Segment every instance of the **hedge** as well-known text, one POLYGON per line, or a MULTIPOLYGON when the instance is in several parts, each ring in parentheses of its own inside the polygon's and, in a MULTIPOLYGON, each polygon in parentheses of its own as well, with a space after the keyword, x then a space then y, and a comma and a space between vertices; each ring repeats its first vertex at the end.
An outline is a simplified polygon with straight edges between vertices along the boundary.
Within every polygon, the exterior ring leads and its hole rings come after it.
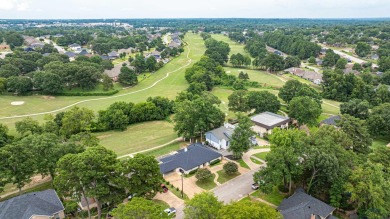
POLYGON ((55 96, 110 96, 115 94, 119 92, 119 90, 111 90, 113 91, 101 92, 66 92, 55 94, 55 96))
POLYGON ((221 160, 219 159, 213 161, 212 162, 211 160, 210 165, 213 165, 221 162, 221 160))

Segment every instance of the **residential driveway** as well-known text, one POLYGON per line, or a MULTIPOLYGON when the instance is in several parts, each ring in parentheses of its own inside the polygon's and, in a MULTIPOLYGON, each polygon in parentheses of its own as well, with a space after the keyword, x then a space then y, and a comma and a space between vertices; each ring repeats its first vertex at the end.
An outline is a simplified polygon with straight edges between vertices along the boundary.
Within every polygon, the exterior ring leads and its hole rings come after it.
POLYGON ((163 201, 167 203, 170 207, 174 207, 176 210, 176 218, 180 219, 184 218, 184 211, 183 213, 184 205, 184 201, 173 194, 173 193, 169 191, 166 193, 158 193, 154 198, 154 199, 163 201))
MULTIPOLYGON (((196 185, 197 178, 196 180, 195 176, 193 176, 188 178, 184 177, 183 180, 184 193, 187 194, 187 195, 190 199, 194 197, 194 195, 202 192, 204 191, 206 191, 196 185)), ((181 175, 180 175, 177 173, 173 173, 163 178, 172 184, 176 188, 177 188, 181 189, 182 187, 181 175)), ((173 189, 169 186, 168 187, 169 189, 173 189)))
POLYGON ((251 187, 251 184, 253 184, 253 174, 257 171, 259 170, 259 166, 258 168, 252 170, 229 181, 228 182, 221 185, 212 190, 217 197, 218 197, 218 200, 222 201, 225 203, 229 203, 232 201, 236 201, 241 199, 248 195, 253 191, 251 187))
POLYGON ((252 162, 250 158, 253 154, 264 152, 269 152, 270 150, 270 148, 263 148, 261 149, 254 149, 250 150, 246 153, 244 154, 242 158, 244 162, 248 165, 251 170, 256 169, 260 166, 262 165, 257 164, 252 162))

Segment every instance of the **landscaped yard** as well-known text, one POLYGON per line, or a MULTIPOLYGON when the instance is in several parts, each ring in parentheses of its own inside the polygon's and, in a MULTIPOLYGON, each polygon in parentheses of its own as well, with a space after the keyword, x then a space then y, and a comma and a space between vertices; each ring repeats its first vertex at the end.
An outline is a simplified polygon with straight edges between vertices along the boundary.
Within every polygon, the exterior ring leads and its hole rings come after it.
POLYGON ((373 149, 380 147, 386 147, 390 142, 390 135, 387 136, 379 137, 374 138, 372 146, 373 149))
POLYGON ((279 192, 277 187, 274 187, 272 191, 268 194, 263 193, 259 190, 252 194, 252 196, 257 197, 258 197, 275 205, 279 206, 285 197, 285 195, 279 192))
POLYGON ((241 159, 236 161, 240 164, 241 167, 248 169, 250 169, 248 165, 241 159))
MULTIPOLYGON (((33 187, 22 191, 22 194, 33 192, 46 190, 49 189, 53 189, 52 182, 53 181, 49 181, 41 184, 37 185, 33 187)), ((18 192, 3 198, 2 197, 0 193, 0 202, 17 196, 20 194, 18 192)), ((14 187, 10 184, 7 185, 9 185, 9 189, 5 188, 5 192, 10 192, 16 189, 11 189, 14 187)))
POLYGON ((266 161, 266 157, 269 152, 263 152, 259 153, 252 155, 262 160, 266 161))
POLYGON ((217 170, 218 176, 218 177, 217 181, 222 184, 240 175, 240 173, 238 172, 235 174, 231 175, 227 175, 224 171, 225 170, 219 170, 218 172, 217 170))
POLYGON ((196 185, 205 190, 210 190, 216 187, 217 186, 213 180, 215 178, 215 174, 212 174, 212 178, 211 176, 208 180, 200 181, 196 181, 196 185))
POLYGON ((260 165, 262 164, 262 162, 252 157, 250 157, 250 160, 254 163, 260 165))

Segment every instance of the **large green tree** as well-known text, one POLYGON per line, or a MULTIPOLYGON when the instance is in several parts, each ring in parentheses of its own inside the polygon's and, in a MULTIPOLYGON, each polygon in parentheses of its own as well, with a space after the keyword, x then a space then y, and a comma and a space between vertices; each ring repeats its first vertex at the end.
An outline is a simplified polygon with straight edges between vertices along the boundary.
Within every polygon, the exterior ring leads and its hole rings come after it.
POLYGON ((252 129, 253 124, 249 117, 245 115, 240 113, 241 114, 237 114, 238 125, 236 127, 232 135, 230 145, 228 150, 233 152, 233 157, 238 158, 242 157, 243 153, 247 152, 250 148, 252 144, 250 139, 255 133, 252 129))
POLYGON ((242 90, 236 90, 238 91, 234 91, 228 98, 229 102, 228 104, 229 110, 236 112, 245 112, 249 111, 248 99, 247 94, 249 92, 242 90))
POLYGON ((341 104, 340 106, 340 110, 342 114, 348 114, 357 118, 364 119, 365 119, 368 117, 369 113, 369 108, 370 106, 368 101, 364 100, 357 99, 353 99, 349 101, 341 104))
POLYGON ((64 114, 62 119, 61 122, 62 123, 61 132, 62 133, 66 136, 70 136, 70 135, 79 133, 85 131, 90 131, 92 123, 95 117, 94 113, 92 110, 85 108, 80 108, 76 106, 72 108, 64 114))
POLYGON ((355 49, 355 53, 360 57, 365 57, 369 54, 371 50, 371 46, 368 44, 364 42, 358 42, 355 49))
POLYGON ((195 218, 200 219, 213 219, 217 218, 218 212, 221 208, 223 206, 222 202, 218 201, 217 197, 215 197, 212 193, 206 192, 202 192, 204 193, 197 194, 190 200, 186 201, 184 210, 185 216, 186 219, 191 219, 195 218))
POLYGON ((373 109, 367 120, 367 122, 369 129, 370 133, 374 136, 389 135, 390 133, 390 103, 385 103, 373 108, 373 109))
POLYGON ((144 198, 135 197, 129 202, 120 204, 117 208, 114 209, 111 213, 115 218, 122 219, 139 219, 143 218, 152 219, 167 219, 172 218, 172 214, 170 217, 165 211, 164 213, 164 208, 160 205, 156 203, 151 200, 144 199, 144 198))
POLYGON ((356 153, 367 154, 371 152, 372 139, 369 133, 369 131, 365 121, 355 117, 348 115, 343 115, 340 120, 337 124, 341 129, 343 131, 347 134, 352 141, 352 150, 356 153))
POLYGON ((321 114, 322 110, 321 109, 321 105, 313 99, 309 97, 305 96, 301 96, 303 97, 296 97, 292 99, 289 105, 289 116, 297 120, 300 125, 305 124, 310 125, 314 125, 317 123, 317 119, 321 114))
POLYGON ((248 92, 248 101, 247 99, 248 105, 250 110, 254 109, 256 114, 257 113, 261 113, 267 111, 275 113, 279 111, 281 105, 279 101, 275 95, 267 91, 252 91, 248 92))
POLYGON ((136 74, 135 71, 132 70, 126 66, 125 66, 121 68, 118 80, 121 83, 125 85, 132 86, 137 84, 138 83, 138 79, 136 74))
POLYGON ((235 202, 234 202, 228 205, 223 206, 218 212, 218 219, 228 219, 232 218, 241 219, 281 219, 283 218, 281 214, 277 211, 271 207, 267 205, 260 202, 256 202, 248 200, 243 201, 235 202))

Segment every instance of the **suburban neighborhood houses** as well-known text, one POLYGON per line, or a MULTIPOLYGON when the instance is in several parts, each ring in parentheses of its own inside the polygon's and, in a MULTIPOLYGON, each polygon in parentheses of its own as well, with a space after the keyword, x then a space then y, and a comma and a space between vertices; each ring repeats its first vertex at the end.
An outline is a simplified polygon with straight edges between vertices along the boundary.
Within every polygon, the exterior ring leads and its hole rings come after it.
POLYGON ((264 137, 266 135, 272 134, 272 129, 276 128, 274 127, 281 128, 288 128, 288 125, 290 121, 290 118, 279 115, 274 113, 268 112, 264 112, 257 115, 251 117, 251 121, 255 124, 252 128, 260 137, 264 137))

